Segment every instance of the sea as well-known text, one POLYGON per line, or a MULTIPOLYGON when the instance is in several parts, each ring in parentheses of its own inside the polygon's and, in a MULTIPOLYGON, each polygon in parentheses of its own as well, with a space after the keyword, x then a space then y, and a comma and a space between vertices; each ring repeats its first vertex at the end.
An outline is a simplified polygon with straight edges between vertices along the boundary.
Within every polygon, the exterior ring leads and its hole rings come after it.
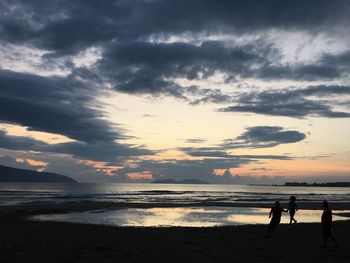
MULTIPOLYGON (((70 201, 78 202, 83 201, 108 202, 139 204, 155 204, 153 208, 131 208, 107 210, 98 210, 60 214, 49 214, 37 215, 31 218, 32 220, 53 221, 58 221, 119 226, 146 226, 157 227, 161 226, 206 227, 229 225, 254 224, 265 224, 269 221, 268 217, 269 209, 249 207, 234 207, 235 203, 261 203, 271 202, 271 207, 277 199, 283 204, 287 203, 291 195, 296 196, 298 202, 314 202, 321 203, 324 199, 333 202, 350 202, 350 188, 336 187, 297 187, 254 185, 174 184, 96 184, 80 183, 76 184, 36 183, 0 183, 0 206, 23 204, 34 202, 51 202, 60 203, 70 201), (163 207, 170 203, 172 207, 163 207), (156 204, 163 204, 158 208, 156 204), (186 207, 180 207, 183 203, 186 207)), ((320 205, 320 210, 299 210, 296 216, 300 222, 319 222, 322 211, 320 205)), ((347 218, 335 215, 335 220, 346 220, 347 218)), ((282 218, 282 223, 288 223, 287 215, 282 218)))
POLYGON ((203 184, 128 184, 114 184, 116 183, 102 184, 78 183, 79 184, 59 183, 0 183, 0 205, 11 205, 32 202, 44 202, 49 201, 54 202, 77 201, 117 202, 136 203, 169 203, 173 204, 208 203, 263 202, 273 202, 277 200, 281 202, 288 202, 290 195, 295 195, 298 201, 304 201, 319 202, 323 200, 343 202, 350 202, 350 188, 336 187, 296 187, 276 186, 254 185, 225 185, 203 184))

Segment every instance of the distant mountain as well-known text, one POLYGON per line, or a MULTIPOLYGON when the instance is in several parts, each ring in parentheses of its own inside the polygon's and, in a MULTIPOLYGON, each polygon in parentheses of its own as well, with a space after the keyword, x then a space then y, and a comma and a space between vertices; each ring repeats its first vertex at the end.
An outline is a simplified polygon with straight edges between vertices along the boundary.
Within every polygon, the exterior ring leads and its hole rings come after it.
POLYGON ((76 183, 78 182, 69 177, 62 175, 53 173, 43 172, 36 172, 38 171, 20 169, 8 167, 0 165, 0 182, 41 182, 64 183, 76 183))
POLYGON ((161 180, 157 180, 152 182, 152 183, 163 184, 174 184, 179 183, 178 181, 171 179, 163 179, 161 180))
POLYGON ((209 184, 208 182, 202 181, 198 179, 184 179, 180 181, 179 181, 172 179, 164 179, 160 180, 157 180, 152 183, 161 184, 209 184))
POLYGON ((210 183, 197 179, 185 179, 183 180, 182 180, 178 183, 185 184, 208 184, 210 183))
POLYGON ((319 183, 315 183, 297 182, 287 182, 283 185, 286 186, 295 186, 312 187, 350 187, 350 182, 337 182, 319 183))

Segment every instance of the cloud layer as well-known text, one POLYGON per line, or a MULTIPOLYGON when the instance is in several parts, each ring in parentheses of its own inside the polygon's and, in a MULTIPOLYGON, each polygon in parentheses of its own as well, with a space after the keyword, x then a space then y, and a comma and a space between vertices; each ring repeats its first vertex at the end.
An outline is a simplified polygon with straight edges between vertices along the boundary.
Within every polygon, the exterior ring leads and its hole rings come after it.
MULTIPOLYGON (((69 142, 51 144, 35 137, 12 135, 0 129, 0 147, 13 156, 31 152, 55 155, 61 160, 62 155, 71 158, 66 167, 73 167, 73 162, 82 170, 92 172, 81 161, 101 162, 105 168, 120 165, 119 175, 126 179, 128 173, 151 171, 154 176, 185 177, 190 174, 212 178, 214 169, 230 169, 252 164, 260 160, 293 160, 294 156, 268 153, 269 148, 301 142, 307 137, 304 132, 284 128, 285 123, 273 122, 273 126, 257 124, 240 124, 250 126, 240 135, 211 145, 211 139, 201 135, 182 136, 184 145, 174 145, 171 150, 182 153, 182 159, 155 159, 156 151, 143 145, 127 143, 125 139, 131 139, 128 128, 118 123, 118 116, 112 119, 100 99, 102 95, 108 94, 162 99, 168 97, 187 107, 202 107, 216 115, 241 117, 247 113, 257 118, 289 117, 297 121, 314 118, 343 119, 350 117, 350 52, 349 48, 350 2, 345 0, 280 1, 240 0, 229 1, 199 0, 186 1, 142 0, 133 1, 65 0, 42 1, 4 0, 0 5, 0 124, 16 125, 29 130, 65 136, 69 142), (237 149, 246 150, 247 154, 235 155, 231 153, 237 149), (253 154, 256 149, 266 149, 266 154, 253 154)), ((45 170, 60 166, 51 158, 45 170)), ((142 112, 144 117, 157 116, 142 112)), ((146 122, 154 118, 142 118, 146 122)), ((159 156, 166 151, 158 150, 159 156)))
POLYGON ((274 147, 280 145, 300 142, 306 138, 306 134, 292 130, 285 130, 281 127, 275 126, 256 126, 247 128, 245 132, 233 139, 225 139, 221 144, 210 147, 183 147, 179 149, 192 157, 200 157, 233 158, 258 159, 278 159, 282 160, 293 159, 289 156, 283 155, 240 155, 227 153, 231 150, 249 148, 254 149, 274 147))
POLYGON ((349 106, 350 90, 350 86, 313 86, 302 89, 288 89, 268 91, 244 93, 239 95, 234 106, 229 106, 220 110, 224 112, 242 112, 278 116, 282 116, 298 118, 311 117, 344 118, 350 117, 349 106), (337 96, 348 97, 348 100, 334 100, 337 96), (344 109, 341 110, 335 110, 335 108, 340 106, 344 109))

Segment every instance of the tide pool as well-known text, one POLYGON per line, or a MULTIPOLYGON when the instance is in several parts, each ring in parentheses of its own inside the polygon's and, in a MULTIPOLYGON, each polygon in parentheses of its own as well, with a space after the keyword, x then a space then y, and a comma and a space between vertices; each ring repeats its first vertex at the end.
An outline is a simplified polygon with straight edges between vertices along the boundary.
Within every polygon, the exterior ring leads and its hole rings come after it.
MULTIPOLYGON (((140 227, 208 227, 253 224, 268 224, 270 220, 268 216, 270 209, 261 208, 231 207, 173 207, 171 208, 133 208, 113 210, 98 210, 82 212, 74 212, 63 214, 48 214, 38 215, 30 217, 31 220, 67 222, 127 227, 127 226, 140 227)), ((299 223, 316 223, 320 222, 322 210, 299 210, 295 216, 299 223)), ((283 212, 281 223, 289 223, 289 214, 283 212)), ((349 218, 333 215, 333 220, 346 220, 349 218)), ((348 211, 333 211, 334 213, 339 212, 350 212, 348 211)))

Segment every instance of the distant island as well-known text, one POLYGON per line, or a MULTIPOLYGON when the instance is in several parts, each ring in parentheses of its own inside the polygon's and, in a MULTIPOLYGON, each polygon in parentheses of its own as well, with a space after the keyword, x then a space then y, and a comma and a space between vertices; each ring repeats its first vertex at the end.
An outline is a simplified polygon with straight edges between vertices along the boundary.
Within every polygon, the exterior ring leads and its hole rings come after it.
POLYGON ((350 182, 339 182, 319 183, 315 183, 297 182, 287 182, 283 185, 286 186, 296 186, 313 187, 350 187, 350 182))
POLYGON ((58 174, 46 172, 39 172, 31 170, 19 169, 0 165, 0 182, 35 182, 58 183, 79 183, 70 177, 58 174))
POLYGON ((172 179, 164 179, 160 180, 157 180, 151 183, 160 184, 208 184, 210 183, 197 179, 184 179, 180 181, 179 181, 172 179))

